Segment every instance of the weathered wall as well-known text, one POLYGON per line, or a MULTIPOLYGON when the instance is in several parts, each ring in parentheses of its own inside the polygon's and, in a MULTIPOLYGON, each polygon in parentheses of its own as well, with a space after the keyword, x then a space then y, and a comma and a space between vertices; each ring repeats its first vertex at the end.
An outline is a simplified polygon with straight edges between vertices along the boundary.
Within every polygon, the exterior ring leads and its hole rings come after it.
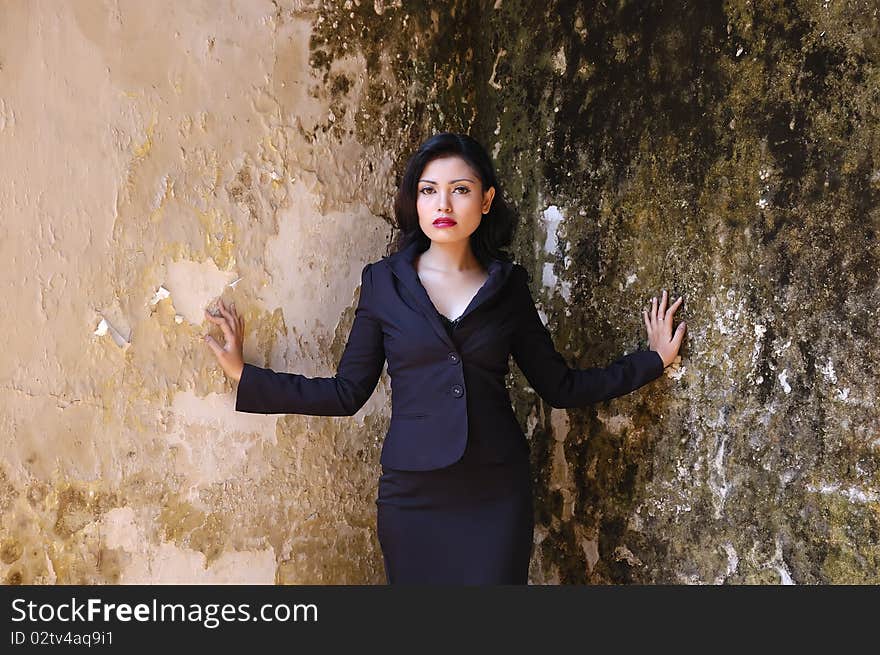
POLYGON ((442 3, 358 2, 114 3, 19 2, 0 7, 0 187, 4 349, 0 354, 3 456, 0 462, 0 573, 7 582, 383 582, 373 500, 389 399, 388 377, 355 418, 263 417, 233 413, 233 392, 202 342, 202 308, 221 294, 242 309, 248 324, 246 360, 311 375, 332 375, 350 326, 362 264, 384 255, 396 176, 412 148, 434 130, 469 131, 493 152, 506 193, 522 214, 514 253, 533 273, 534 291, 559 346, 573 366, 603 365, 645 343, 641 311, 662 287, 686 299, 676 318, 689 323, 681 360, 664 377, 632 395, 579 410, 553 410, 536 397, 515 367, 510 380, 519 417, 532 443, 538 520, 533 583, 720 582, 879 582, 880 416, 876 408, 880 164, 878 7, 876 2, 460 2, 442 3))
POLYGON ((387 150, 358 143, 351 116, 333 112, 333 104, 357 107, 364 85, 362 54, 335 59, 330 75, 351 81, 343 101, 309 65, 309 37, 317 16, 313 11, 281 12, 269 2, 38 3, 27 0, 0 7, 0 185, 4 349, 0 354, 3 456, 0 471, 0 572, 7 582, 46 583, 189 582, 381 582, 384 577, 374 526, 375 467, 385 420, 387 379, 354 419, 235 414, 233 391, 200 336, 210 328, 201 311, 221 294, 243 311, 248 325, 245 354, 247 361, 315 375, 332 375, 351 323, 363 263, 383 254, 389 229, 380 217, 395 184, 387 150))

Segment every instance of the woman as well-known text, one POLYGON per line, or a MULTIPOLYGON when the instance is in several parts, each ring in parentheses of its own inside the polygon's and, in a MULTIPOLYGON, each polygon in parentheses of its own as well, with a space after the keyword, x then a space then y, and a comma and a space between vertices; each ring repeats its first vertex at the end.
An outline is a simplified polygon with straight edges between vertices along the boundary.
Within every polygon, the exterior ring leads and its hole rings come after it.
POLYGON ((556 349, 534 306, 526 270, 500 249, 510 243, 513 230, 512 213, 500 196, 493 166, 484 149, 468 135, 439 133, 424 143, 408 162, 394 205, 399 237, 396 253, 363 267, 359 303, 346 347, 334 378, 310 378, 243 363, 242 352, 244 324, 233 305, 208 318, 223 329, 225 346, 205 337, 227 376, 238 381, 236 411, 352 416, 374 391, 386 359, 392 384, 392 418, 382 448, 377 504, 377 527, 388 583, 526 584, 533 540, 533 513, 528 444, 512 410, 505 384, 510 354, 538 394, 554 407, 577 407, 623 395, 659 377, 677 355, 686 327, 682 322, 672 334, 672 316, 682 301, 681 297, 666 310, 666 293, 643 314, 650 348, 621 357, 606 368, 570 369, 556 349))

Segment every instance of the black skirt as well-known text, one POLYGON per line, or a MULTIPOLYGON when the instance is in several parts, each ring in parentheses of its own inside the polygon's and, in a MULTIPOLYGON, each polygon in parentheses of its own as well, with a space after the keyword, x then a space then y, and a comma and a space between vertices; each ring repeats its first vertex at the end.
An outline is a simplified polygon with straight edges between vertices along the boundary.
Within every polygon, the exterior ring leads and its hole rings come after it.
POLYGON ((387 581, 391 584, 443 584, 468 585, 527 584, 533 540, 533 510, 529 460, 525 457, 502 463, 486 463, 476 460, 469 446, 461 460, 448 467, 430 471, 403 471, 384 468, 379 481, 377 504, 377 532, 383 554, 387 581))
POLYGON ((533 540, 534 519, 529 457, 525 455, 500 463, 490 463, 479 460, 473 440, 469 440, 463 457, 449 467, 427 471, 406 471, 383 468, 378 487, 377 510, 377 529, 388 584, 433 584, 472 585, 527 584, 533 540))

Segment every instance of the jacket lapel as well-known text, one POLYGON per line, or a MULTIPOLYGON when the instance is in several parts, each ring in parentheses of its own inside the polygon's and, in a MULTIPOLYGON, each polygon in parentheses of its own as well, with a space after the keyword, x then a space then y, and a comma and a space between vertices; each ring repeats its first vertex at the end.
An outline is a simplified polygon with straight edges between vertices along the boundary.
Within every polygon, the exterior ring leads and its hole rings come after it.
MULTIPOLYGON (((403 250, 388 257, 390 267, 393 273, 417 302, 421 311, 439 337, 452 349, 456 348, 445 328, 441 320, 439 312, 433 304, 427 292, 419 279, 413 262, 421 251, 419 242, 413 242, 403 250)), ((488 278, 474 296, 460 317, 460 322, 491 298, 501 289, 512 271, 513 263, 493 259, 488 266, 488 278)))

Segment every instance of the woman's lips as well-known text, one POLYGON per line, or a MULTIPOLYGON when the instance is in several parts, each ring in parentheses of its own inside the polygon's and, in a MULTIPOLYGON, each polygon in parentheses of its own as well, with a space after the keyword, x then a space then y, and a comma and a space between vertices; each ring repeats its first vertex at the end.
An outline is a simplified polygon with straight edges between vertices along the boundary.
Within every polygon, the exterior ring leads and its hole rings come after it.
POLYGON ((433 222, 433 226, 440 228, 451 227, 457 224, 454 220, 450 219, 438 219, 433 222))

